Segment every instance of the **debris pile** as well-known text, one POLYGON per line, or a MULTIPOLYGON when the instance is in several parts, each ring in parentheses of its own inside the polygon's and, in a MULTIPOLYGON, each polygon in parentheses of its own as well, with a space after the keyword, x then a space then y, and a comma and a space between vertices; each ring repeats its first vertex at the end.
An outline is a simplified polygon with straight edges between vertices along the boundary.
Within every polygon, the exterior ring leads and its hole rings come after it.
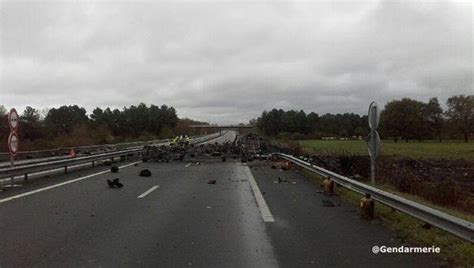
POLYGON ((139 176, 144 177, 150 177, 152 175, 151 171, 147 169, 144 169, 140 171, 139 176))
POLYGON ((112 180, 108 179, 106 180, 109 187, 110 188, 122 188, 124 185, 121 183, 120 183, 118 178, 116 178, 112 180))
POLYGON ((114 165, 113 167, 112 165, 110 169, 112 173, 116 173, 120 170, 119 169, 118 167, 114 165))
POLYGON ((205 157, 220 157, 221 162, 225 162, 231 159, 237 159, 240 157, 241 162, 250 162, 256 159, 261 160, 265 160, 270 158, 268 146, 265 139, 255 134, 251 133, 252 134, 241 135, 237 135, 233 141, 227 140, 222 143, 215 142, 196 145, 194 144, 184 142, 172 142, 169 146, 162 145, 158 146, 150 145, 144 147, 144 151, 142 154, 142 162, 159 162, 182 161, 186 158, 205 157))
POLYGON ((272 169, 276 169, 284 171, 289 170, 293 168, 293 163, 289 161, 285 160, 283 161, 279 161, 272 164, 271 167, 272 169))
POLYGON ((186 151, 184 147, 173 145, 175 146, 166 146, 163 145, 159 146, 145 146, 144 151, 141 159, 145 162, 151 161, 158 162, 168 162, 172 160, 183 160, 186 153, 186 151))
POLYGON ((269 147, 265 139, 253 133, 250 133, 246 135, 239 136, 236 142, 237 147, 239 150, 240 157, 242 162, 250 162, 255 159, 264 160, 269 158, 269 147))

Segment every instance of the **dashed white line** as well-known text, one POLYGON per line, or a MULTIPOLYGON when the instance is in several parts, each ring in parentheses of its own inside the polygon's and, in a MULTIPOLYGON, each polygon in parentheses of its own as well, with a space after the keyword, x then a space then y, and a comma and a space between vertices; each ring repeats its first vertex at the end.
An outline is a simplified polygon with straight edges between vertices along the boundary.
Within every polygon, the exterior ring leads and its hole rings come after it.
POLYGON ((264 222, 275 222, 274 218, 257 184, 248 166, 243 166, 244 171, 250 183, 253 192, 255 197, 264 222))
POLYGON ((159 185, 156 185, 152 187, 137 197, 137 198, 141 199, 139 198, 143 198, 158 188, 159 188, 159 185))
MULTIPOLYGON (((65 185, 80 181, 89 178, 99 175, 101 175, 110 172, 110 170, 106 170, 100 172, 81 177, 71 180, 56 184, 45 187, 28 192, 12 196, 7 198, 1 199, 0 198, 0 203, 2 203, 10 201, 27 196, 41 192, 55 188, 65 185)), ((121 166, 118 168, 124 168, 141 162, 142 161, 138 161, 121 166)))

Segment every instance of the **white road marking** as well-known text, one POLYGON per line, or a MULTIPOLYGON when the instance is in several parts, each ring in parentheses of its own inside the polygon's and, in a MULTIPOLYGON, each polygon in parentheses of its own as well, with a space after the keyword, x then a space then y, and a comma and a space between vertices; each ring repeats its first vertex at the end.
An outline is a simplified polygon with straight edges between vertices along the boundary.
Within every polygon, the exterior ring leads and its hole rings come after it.
POLYGON ((262 195, 260 190, 248 166, 244 166, 244 171, 249 181, 255 197, 264 222, 275 222, 274 218, 265 200, 262 195))
POLYGON ((143 198, 158 188, 159 188, 159 185, 156 185, 152 187, 137 197, 137 198, 141 199, 139 198, 143 198))
MULTIPOLYGON (((80 181, 89 178, 99 175, 101 175, 110 172, 110 170, 107 170, 81 177, 71 180, 52 185, 42 188, 16 195, 7 198, 1 199, 0 198, 0 203, 2 203, 10 201, 27 196, 41 192, 55 188, 65 185, 80 181)), ((142 161, 138 161, 121 166, 118 168, 124 168, 141 162, 142 161)))

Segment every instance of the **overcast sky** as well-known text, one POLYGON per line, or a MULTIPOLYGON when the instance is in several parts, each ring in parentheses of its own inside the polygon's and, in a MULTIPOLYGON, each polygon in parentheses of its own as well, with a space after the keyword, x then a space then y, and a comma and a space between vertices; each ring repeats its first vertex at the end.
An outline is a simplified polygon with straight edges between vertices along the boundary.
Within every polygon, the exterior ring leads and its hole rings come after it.
POLYGON ((371 1, 354 3, 346 2, 174 2, 130 2, 118 1, 32 2, 0 0, 0 104, 21 110, 28 105, 37 108, 51 107, 67 104, 77 104, 87 108, 90 113, 96 106, 118 108, 140 103, 173 105, 181 116, 218 123, 245 122, 274 107, 285 109, 303 109, 307 112, 330 113, 354 112, 365 114, 371 101, 376 99, 382 106, 389 100, 408 97, 424 101, 436 95, 443 104, 449 96, 457 94, 473 94, 473 7, 471 2, 417 2, 371 1))

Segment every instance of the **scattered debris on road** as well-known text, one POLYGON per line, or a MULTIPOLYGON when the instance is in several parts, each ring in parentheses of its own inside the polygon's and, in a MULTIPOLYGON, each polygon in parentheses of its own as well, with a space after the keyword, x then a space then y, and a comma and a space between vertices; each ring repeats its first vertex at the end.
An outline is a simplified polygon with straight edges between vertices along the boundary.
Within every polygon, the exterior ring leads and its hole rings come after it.
POLYGON ((328 207, 335 207, 335 205, 331 200, 323 199, 322 200, 322 205, 328 207))
POLYGON ((361 218, 365 219, 370 220, 374 218, 374 200, 372 199, 370 194, 365 194, 365 195, 360 201, 360 214, 361 218))
POLYGON ((216 184, 217 181, 215 180, 210 180, 209 179, 208 184, 216 184))
POLYGON ((220 157, 221 161, 225 162, 232 157, 232 159, 236 159, 240 158, 243 163, 251 162, 255 159, 260 160, 266 160, 270 158, 269 150, 269 146, 264 138, 252 133, 253 134, 237 135, 233 141, 229 140, 225 140, 223 143, 215 142, 211 142, 199 144, 183 143, 172 143, 169 145, 150 145, 144 146, 144 151, 142 154, 142 158, 143 162, 158 162, 183 161, 186 156, 192 158, 202 156, 220 157))
POLYGON ((113 181, 109 179, 106 180, 109 187, 110 188, 122 188, 124 185, 121 183, 120 183, 118 178, 115 178, 113 181))
POLYGON ((119 169, 117 166, 113 165, 113 167, 112 165, 110 169, 112 173, 117 173, 119 169))
POLYGON ((150 170, 146 169, 142 170, 141 170, 139 174, 139 176, 144 177, 150 177, 152 174, 150 170))
POLYGON ((324 180, 322 185, 323 191, 325 195, 334 195, 334 181, 330 180, 332 179, 330 178, 329 177, 324 180))
POLYGON ((296 184, 296 183, 294 180, 293 182, 286 179, 282 179, 281 177, 278 177, 278 180, 273 182, 276 184, 280 184, 282 183, 291 184, 296 184))

